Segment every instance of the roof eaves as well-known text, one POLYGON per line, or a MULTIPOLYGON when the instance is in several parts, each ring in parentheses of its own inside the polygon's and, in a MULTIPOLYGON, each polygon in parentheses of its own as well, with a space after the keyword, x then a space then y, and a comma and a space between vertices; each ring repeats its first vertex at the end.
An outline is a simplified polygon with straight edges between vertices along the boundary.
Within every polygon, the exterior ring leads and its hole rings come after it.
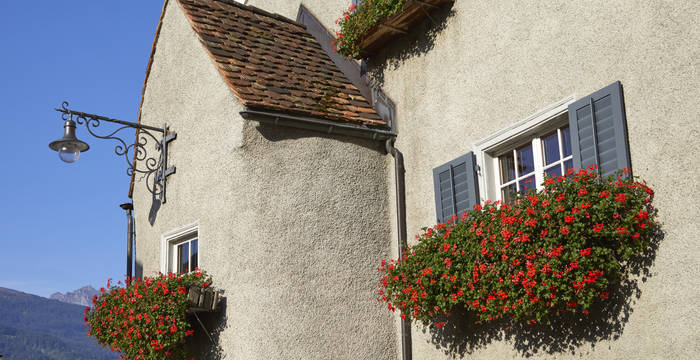
POLYGON ((277 126, 282 126, 315 131, 324 133, 330 135, 343 135, 379 141, 383 141, 398 136, 394 132, 378 128, 350 123, 341 123, 325 119, 302 116, 280 112, 261 110, 257 110, 253 108, 246 108, 248 109, 240 112, 241 116, 247 120, 271 124, 277 126))

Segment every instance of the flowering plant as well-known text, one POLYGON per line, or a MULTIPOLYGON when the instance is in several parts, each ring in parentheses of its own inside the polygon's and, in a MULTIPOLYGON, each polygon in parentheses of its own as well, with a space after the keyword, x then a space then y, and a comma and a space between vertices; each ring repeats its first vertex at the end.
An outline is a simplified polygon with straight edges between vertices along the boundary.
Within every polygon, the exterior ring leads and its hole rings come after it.
POLYGON ((476 205, 473 210, 465 212, 431 228, 424 228, 417 245, 404 252, 403 261, 383 261, 378 269, 382 274, 378 300, 385 302, 391 311, 399 310, 402 318, 412 318, 425 324, 442 328, 445 318, 458 303, 478 314, 479 321, 484 322, 501 318, 526 321, 533 324, 539 321, 549 322, 553 316, 565 312, 580 312, 586 315, 594 302, 606 300, 615 284, 629 273, 629 260, 649 247, 652 235, 658 227, 652 202, 654 192, 643 183, 623 174, 602 179, 593 168, 569 173, 567 177, 546 178, 543 191, 520 194, 518 200, 510 204, 486 202, 484 206, 476 205))
POLYGON ((127 279, 124 284, 120 281, 114 286, 109 279, 106 288, 100 288, 101 294, 93 297, 93 308, 86 307, 84 320, 89 328, 88 335, 95 337, 98 343, 109 347, 113 351, 122 352, 121 358, 130 360, 143 359, 151 360, 170 359, 185 359, 187 355, 184 346, 186 336, 192 336, 194 332, 186 318, 188 306, 188 288, 194 286, 207 288, 211 283, 211 277, 198 270, 185 274, 162 274, 157 277, 146 277, 142 279, 127 279))
POLYGON ((334 41, 334 50, 343 55, 349 58, 358 57, 360 52, 360 43, 365 35, 375 27, 381 20, 394 15, 400 12, 408 0, 364 0, 358 8, 354 3, 348 10, 343 12, 343 16, 335 21, 340 27, 340 31, 336 33, 336 38, 334 41))

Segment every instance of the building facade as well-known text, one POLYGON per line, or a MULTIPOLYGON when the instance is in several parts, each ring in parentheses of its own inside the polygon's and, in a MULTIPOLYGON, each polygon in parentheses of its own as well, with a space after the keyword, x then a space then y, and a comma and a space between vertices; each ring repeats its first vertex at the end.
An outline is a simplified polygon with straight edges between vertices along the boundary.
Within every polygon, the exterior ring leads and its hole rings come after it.
MULTIPOLYGON (((410 235, 477 201, 508 199, 509 191, 540 182, 542 173, 555 173, 585 162, 590 153, 611 169, 628 167, 656 190, 655 204, 665 233, 644 275, 637 279, 635 291, 620 308, 618 320, 604 328, 563 331, 541 328, 525 332, 507 333, 463 323, 438 332, 413 325, 411 346, 413 359, 488 358, 508 359, 529 356, 537 358, 693 358, 699 351, 700 317, 694 307, 700 303, 697 231, 700 199, 698 181, 700 70, 700 6, 694 1, 660 2, 618 1, 481 3, 460 0, 432 11, 427 19, 364 61, 370 80, 392 99, 396 109, 393 123, 369 127, 396 133, 395 147, 403 152, 405 163, 406 224, 410 235), (459 183, 460 170, 470 179, 461 191, 441 195, 440 182, 459 183), (528 163, 501 177, 499 167, 509 163, 528 163)), ((178 134, 169 156, 178 173, 168 178, 168 202, 161 207, 153 226, 146 221, 151 200, 143 186, 135 186, 133 194, 137 227, 136 255, 141 275, 168 270, 177 245, 198 238, 199 265, 213 275, 217 285, 226 291, 226 307, 221 319, 212 319, 218 345, 208 347, 228 359, 399 359, 402 355, 399 319, 376 302, 376 266, 383 257, 397 257, 397 217, 394 169, 381 141, 282 127, 244 119, 240 112, 249 109, 216 63, 196 27, 197 15, 187 15, 187 1, 166 1, 143 98, 141 122, 160 126, 164 118, 178 134)), ((335 21, 350 5, 350 0, 307 0, 302 3, 328 30, 336 29, 335 21)), ((292 20, 298 17, 301 0, 250 0, 240 8, 253 6, 292 20)))

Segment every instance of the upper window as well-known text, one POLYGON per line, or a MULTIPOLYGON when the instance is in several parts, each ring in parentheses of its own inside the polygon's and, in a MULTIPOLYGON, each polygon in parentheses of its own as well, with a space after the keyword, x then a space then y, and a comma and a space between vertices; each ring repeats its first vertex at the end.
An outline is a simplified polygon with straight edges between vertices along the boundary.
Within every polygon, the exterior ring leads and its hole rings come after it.
POLYGON ((195 237, 184 241, 172 244, 171 246, 175 248, 171 253, 172 255, 170 272, 185 273, 192 271, 198 267, 198 238, 195 237))
POLYGON ((170 232, 162 236, 161 249, 161 272, 186 273, 195 270, 199 265, 199 237, 198 224, 194 223, 170 232))
POLYGON ((500 200, 507 202, 513 201, 516 191, 525 192, 535 189, 539 189, 544 181, 544 177, 564 175, 568 169, 573 168, 570 134, 568 125, 554 129, 547 134, 526 139, 526 143, 498 156, 498 170, 499 175, 497 180, 500 194, 500 200))
POLYGON ((601 176, 609 176, 622 169, 631 169, 631 164, 622 86, 620 82, 616 82, 577 100, 570 96, 541 110, 533 115, 493 134, 473 144, 474 150, 433 169, 433 177, 436 206, 436 217, 438 222, 448 222, 484 200, 511 202, 517 191, 523 192, 541 188, 546 176, 563 176, 568 170, 596 166, 601 176))
POLYGON ((511 202, 514 198, 516 192, 525 192, 541 188, 546 176, 565 174, 568 169, 573 168, 572 144, 567 107, 575 99, 570 96, 507 128, 502 130, 475 144, 475 154, 479 167, 480 199, 485 200, 511 202))

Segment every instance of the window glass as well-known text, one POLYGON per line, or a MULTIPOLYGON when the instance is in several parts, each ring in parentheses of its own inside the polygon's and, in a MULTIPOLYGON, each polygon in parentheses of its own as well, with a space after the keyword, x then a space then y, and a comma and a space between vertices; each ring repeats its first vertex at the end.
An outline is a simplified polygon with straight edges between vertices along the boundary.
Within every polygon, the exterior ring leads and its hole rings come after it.
POLYGON ((564 172, 568 171, 568 170, 573 168, 573 160, 571 159, 564 162, 564 172))
POLYGON ((178 269, 177 273, 185 273, 189 272, 189 248, 190 242, 185 242, 185 243, 178 245, 178 269))
POLYGON ((511 181, 515 179, 515 167, 514 163, 515 163, 513 154, 510 152, 500 157, 499 156, 501 179, 501 183, 506 183, 511 181))
POLYGON ((548 133, 544 136, 527 138, 521 140, 529 140, 528 144, 508 151, 498 157, 500 179, 493 179, 500 190, 500 199, 507 203, 514 200, 517 192, 524 193, 542 188, 545 177, 558 176, 564 175, 568 169, 573 168, 573 162, 571 154, 571 145, 568 125, 548 133), (541 151, 534 151, 534 149, 541 149, 541 151))
POLYGON ((560 154, 558 136, 558 132, 555 132, 547 136, 543 137, 542 142, 545 165, 552 164, 560 159, 560 154))
POLYGON ((519 181, 519 185, 520 191, 524 193, 527 192, 531 190, 535 190, 536 188, 535 176, 533 174, 532 176, 522 179, 519 181))
POLYGON ((561 176, 562 174, 561 167, 560 165, 556 165, 547 169, 545 169, 545 177, 557 176, 561 176))
POLYGON ((525 175, 535 171, 532 144, 527 145, 522 147, 517 150, 518 170, 519 176, 525 175))
POLYGON ((571 143, 569 127, 568 126, 561 129, 562 143, 563 157, 572 156, 571 143))
POLYGON ((516 184, 514 183, 507 186, 506 186, 501 189, 501 198, 503 202, 508 203, 512 202, 515 198, 517 189, 516 188, 516 184))
POLYGON ((191 251, 190 260, 190 270, 195 270, 198 266, 198 239, 193 239, 190 246, 191 251))

